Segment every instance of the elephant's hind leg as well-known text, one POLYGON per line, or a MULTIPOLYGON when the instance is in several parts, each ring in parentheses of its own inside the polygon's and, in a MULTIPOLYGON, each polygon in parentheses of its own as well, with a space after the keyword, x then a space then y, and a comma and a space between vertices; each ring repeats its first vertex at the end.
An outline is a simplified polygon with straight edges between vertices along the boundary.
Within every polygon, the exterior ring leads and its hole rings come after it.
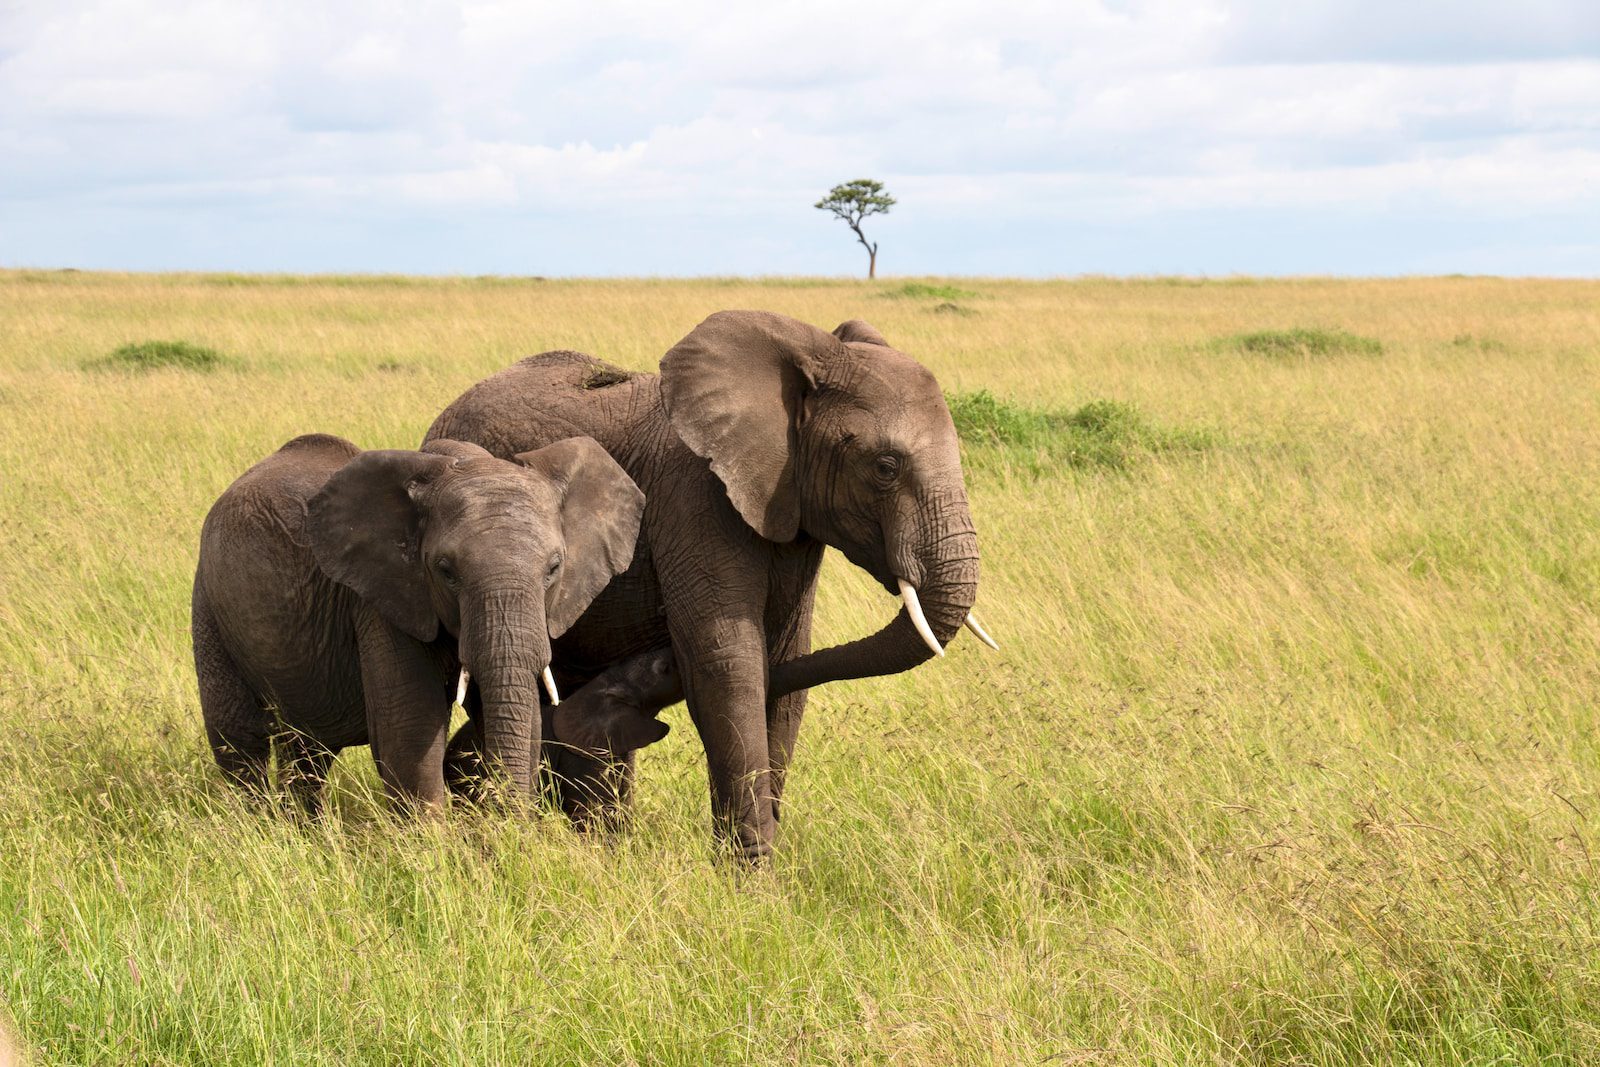
POLYGON ((249 688, 224 646, 211 611, 202 593, 196 588, 192 603, 192 641, 204 723, 214 758, 227 778, 256 794, 267 793, 271 750, 272 716, 255 693, 249 688))

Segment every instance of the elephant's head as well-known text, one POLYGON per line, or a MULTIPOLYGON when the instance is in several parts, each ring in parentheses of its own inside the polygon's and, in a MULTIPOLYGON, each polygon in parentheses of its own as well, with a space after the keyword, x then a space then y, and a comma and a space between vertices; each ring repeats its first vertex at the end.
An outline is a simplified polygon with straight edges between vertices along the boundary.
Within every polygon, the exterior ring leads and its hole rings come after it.
POLYGON ((539 708, 536 680, 550 663, 550 641, 571 626, 605 585, 631 562, 643 507, 643 494, 606 451, 590 438, 571 438, 503 462, 475 445, 436 440, 420 452, 392 450, 362 452, 337 471, 308 504, 307 535, 318 565, 329 577, 352 590, 386 622, 421 642, 434 642, 442 629, 455 639, 462 666, 476 679, 482 700, 485 755, 524 790, 530 787, 539 708))
POLYGON ((668 352, 661 362, 663 396, 672 427, 691 450, 708 460, 742 518, 763 537, 785 543, 804 533, 834 547, 905 601, 905 610, 874 636, 796 660, 773 674, 772 695, 830 680, 900 672, 938 653, 967 620, 977 592, 979 551, 964 489, 956 431, 938 384, 925 367, 888 345, 878 331, 857 319, 842 324, 832 334, 784 316, 753 310, 714 313, 668 352))
POLYGON ((590 759, 614 759, 664 738, 670 729, 656 717, 663 708, 684 698, 672 649, 664 648, 637 655, 613 665, 576 691, 556 709, 551 720, 555 739, 590 759))

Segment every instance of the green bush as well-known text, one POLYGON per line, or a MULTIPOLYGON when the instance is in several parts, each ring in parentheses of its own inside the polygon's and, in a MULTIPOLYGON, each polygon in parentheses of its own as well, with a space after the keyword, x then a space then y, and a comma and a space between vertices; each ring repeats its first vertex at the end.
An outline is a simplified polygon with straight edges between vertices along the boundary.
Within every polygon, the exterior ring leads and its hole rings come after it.
POLYGON ((973 457, 982 461, 995 457, 1021 461, 1039 472, 1060 464, 1076 468, 1125 468, 1140 454, 1170 451, 1197 451, 1210 446, 1213 437, 1204 431, 1163 428, 1153 425, 1133 405, 1111 400, 1094 400, 1072 410, 1027 408, 1005 401, 984 389, 971 393, 947 394, 946 399, 959 435, 971 454, 974 450, 990 454, 973 457))
POLYGON ((94 362, 95 366, 136 370, 148 370, 167 367, 189 370, 209 371, 226 363, 226 358, 213 349, 181 341, 145 341, 147 342, 123 344, 104 359, 94 362))
POLYGON ((1508 350, 1505 343, 1493 338, 1475 336, 1471 334, 1464 333, 1454 336, 1450 343, 1454 348, 1487 352, 1502 353, 1508 350))
POLYGON ((950 285, 939 285, 917 282, 908 282, 895 289, 886 290, 883 295, 891 298, 934 299, 945 301, 952 301, 981 297, 980 293, 950 285))
POLYGON ((1338 330, 1296 328, 1288 330, 1273 330, 1253 332, 1226 339, 1225 345, 1248 353, 1273 357, 1320 357, 1340 355, 1379 355, 1383 350, 1379 341, 1338 330))

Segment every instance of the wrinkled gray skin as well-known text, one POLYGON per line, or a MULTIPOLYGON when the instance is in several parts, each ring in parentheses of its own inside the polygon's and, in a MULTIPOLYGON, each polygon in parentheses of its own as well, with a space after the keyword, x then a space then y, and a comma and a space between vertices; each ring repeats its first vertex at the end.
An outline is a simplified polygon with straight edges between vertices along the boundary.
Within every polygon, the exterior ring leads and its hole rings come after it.
POLYGON ((831 334, 778 314, 736 310, 712 315, 664 355, 660 375, 630 374, 576 352, 533 356, 473 386, 440 415, 427 436, 472 441, 503 457, 579 432, 594 438, 621 464, 648 497, 633 563, 554 647, 555 663, 567 683, 584 681, 625 657, 671 644, 691 717, 706 749, 715 827, 726 842, 751 862, 770 853, 808 685, 905 671, 932 656, 902 609, 878 634, 808 655, 815 586, 823 545, 831 545, 897 595, 897 577, 917 587, 926 617, 941 643, 953 639, 977 596, 978 549, 961 473, 956 432, 934 376, 861 321, 845 322, 831 334))
POLYGON ((257 791, 266 789, 272 738, 282 737, 286 785, 308 811, 318 811, 325 768, 340 748, 370 743, 386 789, 402 808, 438 808, 446 799, 442 767, 456 679, 463 664, 474 676, 468 709, 479 723, 489 770, 513 796, 530 792, 540 757, 541 721, 538 675, 550 660, 550 640, 564 633, 632 556, 644 500, 638 488, 594 441, 581 438, 553 442, 506 462, 470 445, 440 440, 423 451, 363 451, 336 436, 310 435, 294 439, 241 476, 215 503, 204 523, 192 604, 192 635, 205 726, 216 760, 229 777, 257 791))

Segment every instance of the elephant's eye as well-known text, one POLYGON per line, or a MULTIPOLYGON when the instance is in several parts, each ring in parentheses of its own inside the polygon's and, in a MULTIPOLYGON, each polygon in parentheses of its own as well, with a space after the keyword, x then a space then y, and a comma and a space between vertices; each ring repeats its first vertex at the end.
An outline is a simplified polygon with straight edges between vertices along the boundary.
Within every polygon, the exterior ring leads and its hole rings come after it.
POLYGON ((441 557, 434 562, 435 569, 443 581, 448 585, 453 586, 457 583, 458 579, 454 566, 451 560, 441 557))
POLYGON ((547 565, 546 578, 547 583, 552 582, 563 564, 563 557, 561 553, 557 552, 552 555, 547 565))
POLYGON ((893 454, 885 453, 876 458, 874 465, 874 470, 879 480, 885 483, 892 482, 898 475, 900 468, 900 460, 893 454))

